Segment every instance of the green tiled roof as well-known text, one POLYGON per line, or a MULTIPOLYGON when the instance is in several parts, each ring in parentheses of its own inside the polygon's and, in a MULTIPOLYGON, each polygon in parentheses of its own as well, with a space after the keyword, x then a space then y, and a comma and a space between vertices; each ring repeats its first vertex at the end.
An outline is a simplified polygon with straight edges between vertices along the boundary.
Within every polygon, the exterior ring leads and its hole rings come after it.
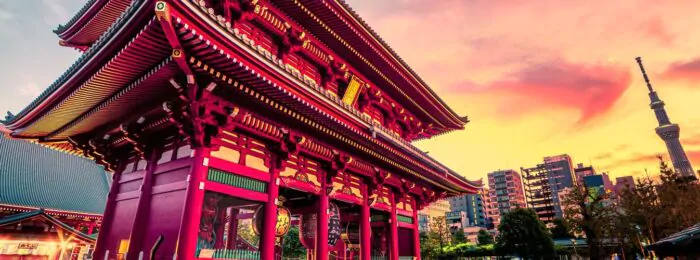
POLYGON ((59 226, 64 230, 68 232, 85 241, 94 242, 95 238, 87 235, 71 227, 57 219, 45 213, 43 209, 21 213, 5 217, 6 218, 0 218, 0 226, 8 225, 13 224, 19 222, 23 220, 30 219, 34 218, 38 216, 44 218, 49 221, 59 226))
POLYGON ((46 148, 42 146, 22 140, 10 139, 0 135, 0 204, 5 204, 88 213, 102 214, 111 182, 109 175, 101 167, 88 160, 46 148))

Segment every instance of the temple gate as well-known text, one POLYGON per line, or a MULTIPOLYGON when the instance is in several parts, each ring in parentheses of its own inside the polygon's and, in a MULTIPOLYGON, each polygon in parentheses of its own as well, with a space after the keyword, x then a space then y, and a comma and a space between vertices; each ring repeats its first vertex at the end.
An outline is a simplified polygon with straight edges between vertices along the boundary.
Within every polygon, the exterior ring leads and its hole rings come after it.
POLYGON ((293 224, 301 228, 300 237, 310 259, 381 259, 420 258, 417 210, 444 196, 475 192, 482 184, 466 180, 413 146, 411 142, 462 128, 469 120, 454 113, 427 86, 345 3, 339 0, 191 0, 173 1, 131 0, 92 0, 67 24, 56 29, 62 45, 76 48, 84 54, 34 102, 5 122, 13 137, 31 139, 48 146, 86 156, 115 174, 93 259, 281 259, 281 238, 293 224), (152 254, 156 241, 162 241, 152 254))

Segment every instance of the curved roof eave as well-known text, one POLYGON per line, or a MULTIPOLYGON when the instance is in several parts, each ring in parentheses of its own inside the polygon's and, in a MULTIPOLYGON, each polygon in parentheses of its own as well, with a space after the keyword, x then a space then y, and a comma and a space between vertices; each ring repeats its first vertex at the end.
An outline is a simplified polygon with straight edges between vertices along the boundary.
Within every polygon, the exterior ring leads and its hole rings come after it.
POLYGON ((352 16, 360 24, 357 24, 370 34, 371 38, 375 39, 375 43, 385 49, 392 58, 397 61, 399 66, 404 69, 404 72, 408 74, 416 80, 429 94, 436 101, 447 111, 451 118, 450 118, 455 125, 463 125, 466 123, 452 108, 448 106, 446 102, 439 97, 428 85, 386 42, 379 36, 377 32, 370 27, 346 2, 345 0, 335 0, 341 8, 352 16))
POLYGON ((35 99, 28 105, 18 113, 4 122, 5 126, 12 131, 19 129, 28 122, 26 120, 31 120, 37 107, 55 97, 55 93, 62 88, 82 70, 86 64, 99 54, 104 49, 103 47, 122 29, 122 25, 132 19, 139 10, 142 10, 148 1, 139 0, 135 0, 96 42, 85 52, 57 79, 35 99))
POLYGON ((73 30, 73 28, 80 27, 79 25, 85 22, 88 17, 98 11, 102 5, 103 5, 108 1, 96 0, 88 0, 78 12, 67 22, 63 25, 59 25, 53 32, 63 39, 67 38, 66 34, 73 30))
POLYGON ((64 230, 74 235, 81 240, 89 242, 94 242, 96 239, 89 236, 73 228, 65 223, 46 213, 44 209, 39 209, 37 210, 28 212, 20 213, 13 215, 0 219, 0 226, 4 226, 9 225, 20 222, 24 220, 31 219, 36 217, 40 217, 44 218, 50 222, 61 227, 64 230))

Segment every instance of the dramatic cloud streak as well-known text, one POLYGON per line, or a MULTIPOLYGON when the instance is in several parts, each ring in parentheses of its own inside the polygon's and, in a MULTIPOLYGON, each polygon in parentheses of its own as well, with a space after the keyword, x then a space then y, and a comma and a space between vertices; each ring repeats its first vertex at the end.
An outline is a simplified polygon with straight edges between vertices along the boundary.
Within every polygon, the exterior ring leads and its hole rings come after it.
POLYGON ((549 63, 534 65, 506 75, 500 80, 482 86, 471 83, 464 83, 450 87, 450 91, 456 91, 496 93, 500 95, 515 97, 517 100, 499 104, 504 107, 500 110, 507 116, 517 115, 534 111, 546 113, 546 110, 562 108, 573 108, 580 112, 579 122, 584 123, 607 112, 623 94, 630 84, 631 78, 629 71, 618 66, 602 65, 591 65, 571 63, 562 61, 556 61, 549 63))
POLYGON ((635 154, 626 158, 616 160, 605 168, 614 168, 624 166, 631 164, 637 164, 641 163, 648 164, 654 162, 659 162, 659 156, 662 156, 662 158, 667 159, 666 155, 660 153, 658 154, 635 154))
MULTIPOLYGON (((693 136, 700 128, 700 114, 695 112, 700 95, 700 89, 680 86, 700 84, 700 35, 693 30, 700 26, 697 15, 700 5, 698 0, 618 0, 561 1, 471 0, 346 0, 457 113, 469 116, 473 120, 464 130, 423 141, 417 145, 453 169, 473 179, 479 179, 492 170, 534 165, 545 156, 569 152, 575 162, 590 162, 616 176, 641 173, 646 168, 653 173, 658 165, 655 154, 667 154, 665 145, 654 132, 656 122, 634 57, 641 56, 656 88, 666 103, 670 117, 682 127, 681 137, 695 168, 700 168, 699 140, 693 136)), ((85 0, 36 0, 32 1, 0 0, 0 34, 7 39, 0 51, 4 87, 0 87, 0 111, 19 111, 69 66, 78 54, 74 49, 59 47, 53 29, 66 21, 83 6, 85 0)))
POLYGON ((663 74, 663 77, 676 80, 688 80, 694 82, 700 81, 700 57, 687 61, 683 61, 671 63, 663 74))

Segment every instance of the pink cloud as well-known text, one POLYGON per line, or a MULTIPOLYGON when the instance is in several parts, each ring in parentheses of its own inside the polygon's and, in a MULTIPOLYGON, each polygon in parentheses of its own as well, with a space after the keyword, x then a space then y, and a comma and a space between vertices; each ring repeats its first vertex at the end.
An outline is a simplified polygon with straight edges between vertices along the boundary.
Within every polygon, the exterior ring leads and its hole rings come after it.
POLYGON ((501 79, 484 85, 479 85, 468 82, 463 82, 450 87, 448 91, 458 91, 474 93, 486 93, 507 96, 515 98, 501 104, 501 113, 510 114, 520 114, 535 110, 543 110, 565 108, 577 109, 580 113, 579 123, 585 123, 607 112, 623 94, 630 84, 631 76, 628 70, 617 66, 577 64, 561 61, 556 61, 526 67, 514 72, 510 73, 501 79))
POLYGON ((669 79, 682 80, 688 80, 693 82, 700 81, 700 57, 691 60, 675 62, 669 65, 665 71, 662 76, 669 79))
POLYGON ((656 16, 642 23, 642 27, 647 36, 657 40, 661 44, 665 46, 669 46, 674 44, 676 36, 669 31, 664 21, 660 17, 656 16))

